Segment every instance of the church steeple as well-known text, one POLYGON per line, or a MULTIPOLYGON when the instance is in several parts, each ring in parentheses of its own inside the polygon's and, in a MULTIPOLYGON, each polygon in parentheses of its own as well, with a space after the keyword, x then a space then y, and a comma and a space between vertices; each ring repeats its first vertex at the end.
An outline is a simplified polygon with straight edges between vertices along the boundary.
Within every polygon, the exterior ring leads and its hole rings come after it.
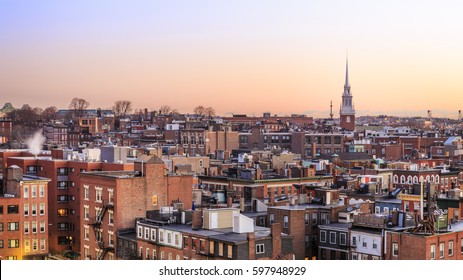
POLYGON ((341 128, 348 130, 355 130, 355 111, 353 103, 353 97, 351 93, 351 89, 349 81, 348 66, 348 60, 346 57, 346 66, 345 81, 344 90, 342 96, 342 100, 340 110, 341 128))
POLYGON ((346 73, 345 80, 344 91, 343 95, 351 95, 350 90, 349 78, 348 71, 348 60, 346 57, 346 73))

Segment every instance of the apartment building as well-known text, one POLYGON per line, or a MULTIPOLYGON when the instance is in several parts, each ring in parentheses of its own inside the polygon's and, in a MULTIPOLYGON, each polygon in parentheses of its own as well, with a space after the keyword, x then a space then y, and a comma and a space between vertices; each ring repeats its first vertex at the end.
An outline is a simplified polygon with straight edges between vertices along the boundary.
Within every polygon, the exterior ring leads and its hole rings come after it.
POLYGON ((23 175, 23 170, 17 166, 12 166, 6 169, 5 176, 2 176, 2 180, 3 186, 0 198, 0 260, 8 260, 44 259, 49 254, 48 185, 51 179, 28 175, 23 175))

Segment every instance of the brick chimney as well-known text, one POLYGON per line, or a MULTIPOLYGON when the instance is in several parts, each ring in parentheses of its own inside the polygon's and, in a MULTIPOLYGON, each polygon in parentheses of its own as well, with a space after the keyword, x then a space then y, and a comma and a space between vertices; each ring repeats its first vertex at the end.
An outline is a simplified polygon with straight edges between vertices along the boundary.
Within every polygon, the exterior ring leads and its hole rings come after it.
POLYGON ((273 189, 271 188, 270 187, 271 192, 270 190, 269 205, 270 206, 274 206, 275 204, 275 194, 273 189))
POLYGON ((227 208, 232 208, 233 198, 234 197, 228 196, 227 199, 227 208))
POLYGON ((279 223, 274 223, 270 226, 272 241, 272 245, 273 249, 272 254, 272 259, 276 259, 278 255, 281 255, 282 248, 281 247, 282 244, 281 239, 281 227, 279 223))
POLYGON ((193 212, 192 219, 192 229, 201 229, 203 226, 203 214, 202 210, 197 210, 193 212))
POLYGON ((255 252, 255 236, 254 232, 248 232, 247 235, 249 255, 248 259, 250 260, 254 260, 256 259, 255 252))

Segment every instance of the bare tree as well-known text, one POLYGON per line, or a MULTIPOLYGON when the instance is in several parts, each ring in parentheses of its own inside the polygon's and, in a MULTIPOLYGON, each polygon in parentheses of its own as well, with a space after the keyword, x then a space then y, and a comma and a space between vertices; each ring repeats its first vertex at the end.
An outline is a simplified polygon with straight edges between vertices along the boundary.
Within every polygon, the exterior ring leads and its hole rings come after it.
POLYGON ((69 109, 73 111, 73 114, 75 118, 79 118, 84 116, 84 113, 87 108, 88 108, 89 104, 89 102, 84 99, 80 98, 73 98, 69 106, 69 109))
POLYGON ((193 109, 193 113, 199 116, 203 116, 205 112, 205 110, 206 108, 200 105, 198 106, 193 109))
POLYGON ((165 114, 163 115, 171 114, 172 111, 170 106, 166 105, 163 105, 159 110, 159 114, 165 114))
POLYGON ((52 107, 48 107, 44 109, 41 115, 41 118, 47 121, 50 121, 56 119, 58 110, 57 109, 55 106, 50 106, 52 107))
POLYGON ((132 102, 128 100, 118 100, 120 101, 116 101, 114 106, 112 108, 115 117, 123 117, 131 113, 132 109, 132 102))
POLYGON ((206 116, 207 115, 210 118, 214 116, 215 116, 215 111, 212 107, 209 107, 205 108, 204 112, 206 116))

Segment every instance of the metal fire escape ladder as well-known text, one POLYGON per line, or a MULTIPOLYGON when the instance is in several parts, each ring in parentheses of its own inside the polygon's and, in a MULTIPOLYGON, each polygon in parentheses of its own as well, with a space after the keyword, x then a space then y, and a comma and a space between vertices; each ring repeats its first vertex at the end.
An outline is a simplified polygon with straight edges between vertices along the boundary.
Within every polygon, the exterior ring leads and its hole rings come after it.
POLYGON ((96 257, 97 260, 103 260, 105 256, 108 251, 114 251, 114 248, 109 246, 109 244, 105 246, 104 240, 100 230, 101 230, 101 228, 102 222, 108 209, 113 209, 114 205, 111 203, 107 203, 105 206, 103 202, 103 206, 104 205, 102 209, 96 217, 94 223, 90 224, 94 230, 95 238, 98 244, 99 249, 100 247, 100 252, 96 257))

